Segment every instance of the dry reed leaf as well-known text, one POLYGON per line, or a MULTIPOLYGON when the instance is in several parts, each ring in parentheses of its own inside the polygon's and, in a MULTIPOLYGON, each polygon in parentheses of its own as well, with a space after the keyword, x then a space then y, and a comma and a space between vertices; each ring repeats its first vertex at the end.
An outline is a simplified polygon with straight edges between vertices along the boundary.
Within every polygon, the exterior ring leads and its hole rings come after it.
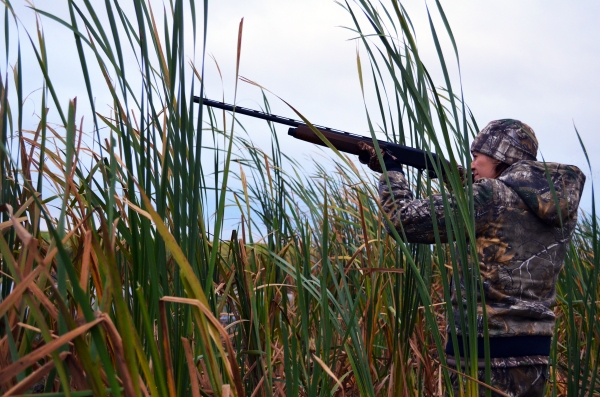
POLYGON ((374 272, 385 273, 396 273, 401 274, 405 272, 403 269, 394 269, 382 268, 362 267, 358 267, 356 268, 347 268, 346 271, 355 270, 364 271, 366 275, 367 274, 374 272))
POLYGON ((265 377, 264 374, 261 378, 261 379, 257 384, 252 394, 251 393, 251 397, 256 397, 260 391, 263 384, 264 384, 265 377))
MULTIPOLYGON (((39 259, 38 246, 38 240, 34 238, 30 238, 29 246, 21 250, 18 259, 18 263, 25 263, 21 273, 18 268, 14 268, 16 280, 22 280, 24 274, 26 275, 30 274, 35 258, 39 259)), ((16 310, 10 313, 8 322, 11 326, 18 321, 18 314, 16 310)), ((12 304, 16 307, 21 307, 23 296, 17 296, 17 300, 12 304)), ((31 282, 27 284, 29 289, 37 288, 35 282, 31 282)), ((23 294, 27 294, 26 290, 23 294)))
POLYGON ((0 318, 2 318, 6 313, 15 303, 19 301, 22 295, 29 287, 33 283, 35 279, 46 267, 39 266, 26 276, 21 282, 17 283, 13 290, 5 299, 0 305, 0 318))
POLYGON ((94 251, 92 249, 90 256, 91 261, 90 266, 91 273, 94 286, 98 300, 102 300, 104 290, 104 286, 101 281, 102 279, 100 273, 99 266, 99 262, 97 257, 94 251))
POLYGON ((0 379, 8 379, 15 376, 36 362, 40 359, 45 357, 61 346, 69 342, 73 339, 83 334, 96 325, 105 320, 102 318, 98 318, 62 335, 56 339, 44 345, 10 365, 0 370, 0 379))
POLYGON ((256 291, 264 288, 273 287, 281 287, 281 286, 293 288, 297 288, 297 286, 296 285, 286 284, 278 284, 272 283, 274 284, 264 284, 254 288, 253 290, 256 291))
POLYGON ((190 344, 187 338, 181 338, 188 367, 189 374, 191 383, 192 397, 201 397, 199 383, 197 375, 197 369, 195 365, 193 356, 190 344))
POLYGON ((89 275, 89 267, 91 258, 92 242, 92 232, 88 230, 85 234, 84 239, 84 252, 83 252, 81 269, 80 278, 80 285, 83 291, 87 292, 88 279, 89 275))
POLYGON ((34 261, 36 259, 39 257, 38 245, 38 241, 36 238, 32 238, 29 246, 26 250, 22 250, 22 253, 27 255, 25 261, 25 265, 23 269, 23 275, 29 274, 33 267, 34 261))
POLYGON ((118 216, 113 222, 113 226, 111 234, 109 238, 111 252, 115 251, 116 242, 116 238, 118 227, 117 227, 120 220, 118 216))
POLYGON ((227 330, 232 327, 240 323, 244 322, 248 322, 251 320, 245 319, 239 319, 241 320, 237 320, 227 325, 224 329, 227 330))
MULTIPOLYGON (((163 297, 159 302, 166 302, 181 303, 195 306, 204 314, 206 319, 211 323, 221 336, 225 344, 227 351, 227 360, 224 360, 225 366, 235 383, 235 385, 238 396, 243 396, 244 392, 242 380, 236 360, 236 355, 228 333, 207 307, 202 304, 199 300, 186 298, 170 297, 163 297)), ((220 351, 222 347, 217 344, 220 351)), ((212 331, 209 327, 209 332, 213 332, 212 331)))
POLYGON ((24 245, 28 247, 33 236, 22 226, 18 219, 14 217, 13 213, 13 209, 11 205, 5 204, 7 212, 9 213, 9 218, 12 223, 16 233, 22 241, 24 245))
POLYGON ((142 209, 125 198, 123 198, 123 203, 125 204, 139 214, 150 220, 153 224, 154 222, 154 221, 151 216, 148 212, 142 209))
MULTIPOLYGON (((23 394, 33 386, 37 382, 49 373, 55 366, 54 362, 53 360, 46 363, 42 366, 37 369, 32 373, 21 381, 15 385, 4 394, 3 397, 17 396, 23 394)), ((72 353, 68 352, 63 352, 59 354, 59 358, 63 361, 72 353)))
POLYGON ((361 224, 363 231, 363 236, 365 243, 365 247, 367 255, 367 260, 372 263, 373 259, 371 251, 368 237, 366 224, 363 207, 362 202, 361 200, 358 200, 359 212, 360 214, 361 224))
POLYGON ((128 396, 136 396, 132 378, 126 363, 122 340, 119 334, 119 332, 110 318, 106 313, 102 313, 97 317, 104 322, 104 325, 108 336, 112 343, 114 359, 118 367, 125 393, 128 396))
POLYGON ((22 213, 34 202, 35 198, 41 196, 41 193, 37 192, 33 192, 33 195, 26 200, 24 204, 20 206, 18 210, 14 213, 15 218, 19 218, 22 213))
POLYGON ((388 388, 387 397, 392 397, 393 395, 394 388, 395 382, 394 383, 395 370, 393 361, 390 365, 389 369, 389 373, 390 375, 387 382, 388 384, 388 388))
POLYGON ((65 361, 69 369, 70 383, 72 391, 79 390, 85 390, 90 388, 86 380, 85 372, 80 363, 75 357, 71 355, 65 361))
POLYGON ((222 386, 222 397, 230 397, 231 395, 231 389, 230 385, 226 384, 222 386))
POLYGON ((443 367, 450 371, 460 375, 485 387, 496 393, 500 394, 502 396, 507 397, 511 397, 510 395, 490 386, 483 382, 470 376, 460 372, 454 369, 449 367, 442 364, 439 364, 443 367))
MULTIPOLYGON (((22 328, 27 329, 34 332, 41 333, 41 331, 39 328, 20 322, 18 322, 17 325, 22 328)), ((54 335, 50 335, 56 338, 58 336, 54 335)))
POLYGON ((151 396, 145 384, 143 379, 142 379, 141 375, 139 375, 138 380, 139 386, 145 397, 151 397, 151 396))
POLYGON ((339 387, 341 391, 343 396, 345 396, 345 392, 343 387, 340 381, 339 380, 328 366, 317 356, 313 353, 312 355, 314 360, 322 367, 325 371, 336 383, 339 387))
MULTIPOLYGON (((10 220, 8 221, 7 221, 0 223, 0 231, 13 226, 13 222, 14 221, 10 220)), ((15 218, 16 223, 17 222, 23 222, 28 220, 28 218, 27 216, 23 216, 25 217, 15 218)))
POLYGON ((164 359, 167 372, 167 384, 169 392, 170 397, 175 397, 176 395, 173 364, 171 356, 171 352, 169 334, 169 330, 165 305, 163 300, 164 298, 159 301, 159 305, 160 323, 163 330, 163 338, 162 342, 163 346, 163 351, 165 355, 164 359))
POLYGON ((162 70, 166 73, 162 75, 165 80, 165 84, 170 85, 170 78, 168 72, 170 70, 167 66, 167 62, 165 59, 160 39, 161 36, 157 30, 157 26, 153 12, 151 4, 149 4, 150 15, 152 23, 153 35, 156 40, 156 45, 158 48, 157 53, 159 56, 159 60, 161 64, 162 70))
POLYGON ((211 385, 207 375, 207 370, 206 365, 204 359, 200 359, 200 365, 202 369, 202 373, 199 372, 201 371, 197 371, 197 373, 199 377, 201 386, 203 390, 209 390, 211 385))
POLYGON ((293 242, 291 241, 283 247, 278 254, 279 257, 284 258, 285 255, 288 250, 292 245, 293 242))
MULTIPOLYGON (((72 228, 67 235, 63 238, 61 242, 64 246, 67 242, 83 224, 87 221, 94 211, 89 212, 83 219, 79 221, 76 227, 72 228)), ((55 255, 58 253, 58 248, 54 247, 46 256, 43 260, 42 264, 46 266, 46 265, 50 264, 55 255)))
POLYGON ((412 337, 408 339, 409 343, 409 344, 413 353, 421 363, 424 363, 424 358, 421 353, 418 345, 417 342, 414 337, 412 337))

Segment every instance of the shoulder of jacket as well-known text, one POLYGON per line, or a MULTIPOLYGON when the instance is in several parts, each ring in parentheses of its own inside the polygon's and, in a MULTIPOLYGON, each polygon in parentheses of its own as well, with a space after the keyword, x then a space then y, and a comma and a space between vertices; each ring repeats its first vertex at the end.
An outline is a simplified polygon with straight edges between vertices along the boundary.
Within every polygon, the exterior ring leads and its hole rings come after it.
POLYGON ((475 204, 484 205, 507 205, 516 204, 520 199, 516 192, 507 185, 498 179, 486 178, 482 178, 474 182, 473 189, 475 204))

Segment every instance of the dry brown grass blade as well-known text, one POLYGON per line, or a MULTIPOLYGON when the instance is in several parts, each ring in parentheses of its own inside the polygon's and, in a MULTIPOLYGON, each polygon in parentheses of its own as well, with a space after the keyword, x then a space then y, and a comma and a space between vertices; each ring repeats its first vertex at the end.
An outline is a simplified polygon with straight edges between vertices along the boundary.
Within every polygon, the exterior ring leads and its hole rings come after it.
MULTIPOLYGON (((69 232, 62 240, 63 245, 67 243, 68 241, 82 225, 86 223, 89 218, 90 218, 94 211, 89 212, 83 219, 79 221, 77 225, 73 228, 69 232)), ((43 265, 48 265, 52 261, 54 257, 58 252, 58 248, 54 247, 46 256, 43 260, 43 265)))
POLYGON ((331 369, 317 356, 314 354, 312 354, 313 358, 325 371, 336 383, 339 387, 342 393, 342 396, 345 396, 345 392, 343 386, 339 380, 335 375, 331 369))
POLYGON ((28 207, 35 201, 35 197, 37 197, 41 196, 41 193, 37 192, 32 192, 32 196, 27 199, 19 208, 14 214, 14 218, 19 218, 28 207))
POLYGON ((400 274, 406 272, 402 269, 392 269, 384 268, 359 267, 355 268, 347 268, 346 271, 354 270, 358 270, 363 271, 367 274, 372 273, 370 272, 389 273, 395 273, 400 274))
POLYGON ((149 4, 149 10, 151 18, 152 23, 151 25, 153 30, 153 34, 156 44, 157 48, 157 54, 162 67, 163 72, 163 76, 162 76, 165 80, 165 85, 170 86, 170 80, 169 69, 167 66, 167 62, 165 59, 160 39, 161 36, 157 30, 157 24, 156 24, 151 4, 149 4))
POLYGON ((140 388, 142 392, 145 397, 151 397, 151 396, 145 384, 144 383, 143 379, 140 374, 138 381, 140 388))
POLYGON ((195 365, 191 347, 189 342, 187 338, 182 337, 181 339, 183 345, 189 373, 191 383, 192 397, 201 397, 200 391, 200 387, 197 375, 197 369, 195 365))
POLYGON ((227 356, 228 362, 225 360, 226 365, 234 380, 237 394, 240 397, 244 395, 244 390, 241 375, 236 360, 236 354, 228 334, 224 328, 209 309, 206 307, 198 300, 186 298, 168 297, 161 298, 161 303, 165 301, 177 303, 181 303, 195 306, 200 309, 200 310, 219 333, 221 335, 226 347, 228 355, 227 356))
POLYGON ((361 223, 363 231, 363 238, 365 243, 365 247, 367 255, 367 258, 370 263, 373 263, 373 259, 370 248, 369 241, 367 233, 368 229, 367 230, 366 224, 362 202, 359 198, 358 203, 359 211, 361 223))
POLYGON ((9 309, 16 303, 19 301, 22 295, 29 287, 33 283, 36 278, 45 268, 43 266, 39 266, 30 273, 19 284, 18 282, 14 289, 6 298, 0 305, 0 318, 4 316, 9 309))
POLYGON ((210 390, 211 385, 207 375, 207 370, 206 365, 204 359, 199 360, 202 371, 201 373, 198 369, 197 373, 200 381, 201 388, 204 390, 210 390))
POLYGON ((88 230, 85 234, 84 239, 84 247, 80 277, 80 285, 83 291, 87 292, 88 279, 89 275, 89 268, 91 259, 92 241, 92 232, 88 230))
POLYGON ((80 363, 74 356, 69 356, 65 361, 69 369, 70 382, 72 390, 86 390, 90 388, 86 380, 85 372, 80 363))
MULTIPOLYGON (((68 176, 68 180, 74 188, 73 178, 77 169, 77 165, 79 161, 80 156, 82 139, 83 133, 83 122, 84 118, 82 116, 80 123, 78 140, 77 147, 74 153, 74 158, 72 163, 72 167, 70 175, 68 176)), ((77 98, 74 98, 74 102, 76 105, 77 98)), ((77 134, 77 130, 75 130, 75 134, 77 134)), ((76 192, 76 189, 73 191, 76 192)))
POLYGON ((25 261, 25 265, 23 269, 23 274, 25 275, 30 273, 33 267, 34 261, 36 258, 38 251, 39 243, 36 238, 32 238, 29 247, 25 250, 21 251, 26 255, 25 261))
POLYGON ((231 395, 231 389, 230 385, 226 384, 222 386, 222 397, 230 397, 231 395))
POLYGON ((263 375, 260 380, 257 384, 252 394, 251 393, 251 397, 255 397, 259 395, 259 394, 262 389, 263 383, 264 385, 265 376, 263 375))
MULTIPOLYGON (((34 238, 31 238, 27 247, 21 248, 17 262, 21 264, 21 268, 19 269, 15 268, 14 270, 17 280, 22 280, 24 275, 28 275, 33 267, 34 259, 39 256, 38 251, 38 240, 34 238)), ((18 322, 18 311, 11 311, 8 322, 11 326, 18 322)), ((23 296, 18 296, 14 304, 15 307, 21 307, 23 296)), ((35 287, 35 283, 29 283, 29 288, 35 287)))
POLYGON ((161 327, 163 331, 163 338, 162 342, 164 354, 164 359, 167 372, 167 384, 169 392, 170 397, 175 397, 176 395, 174 376, 173 362, 172 361, 169 334, 169 330, 166 311, 165 303, 162 299, 159 302, 160 321, 161 327))
POLYGON ((54 304, 50 300, 38 286, 36 283, 31 283, 28 288, 31 293, 36 297, 55 321, 58 321, 58 310, 54 304))
POLYGON ((15 376, 39 360, 47 356, 52 352, 61 346, 69 342, 75 338, 83 334, 96 325, 101 322, 104 321, 102 317, 97 319, 83 325, 71 331, 44 345, 7 367, 0 370, 0 379, 9 379, 15 376))
POLYGON ((114 358, 120 374, 122 383, 124 390, 126 396, 136 396, 132 378, 126 363, 122 340, 119 334, 119 332, 110 318, 106 313, 101 313, 98 318, 104 321, 104 325, 108 336, 112 342, 114 358))
POLYGON ((6 209, 9 214, 9 217, 18 236, 22 240, 23 244, 28 247, 33 237, 21 224, 14 215, 12 206, 8 204, 5 204, 6 209))
POLYGON ((506 397, 511 397, 510 395, 503 392, 502 391, 492 387, 481 381, 472 377, 447 366, 440 364, 443 367, 450 371, 460 375, 483 386, 500 395, 506 397))
POLYGON ((123 203, 136 212, 141 215, 148 219, 152 222, 154 222, 150 214, 146 211, 142 209, 125 198, 123 198, 123 203))
POLYGON ((91 259, 90 268, 91 273, 96 295, 97 295, 99 301, 101 301, 103 296, 104 290, 104 284, 102 283, 102 279, 99 268, 99 262, 96 254, 92 251, 90 258, 91 259))
MULTIPOLYGON (((0 231, 13 226, 13 222, 14 221, 10 220, 8 221, 7 221, 0 223, 0 231)), ((28 217, 24 216, 26 217, 15 218, 16 221, 19 222, 23 222, 28 220, 28 217)))
MULTIPOLYGON (((55 366, 54 361, 49 361, 39 368, 32 373, 5 393, 2 397, 17 396, 23 394, 33 386, 37 382, 49 373, 55 366)), ((72 353, 68 352, 62 352, 59 356, 62 361, 63 361, 72 353)))

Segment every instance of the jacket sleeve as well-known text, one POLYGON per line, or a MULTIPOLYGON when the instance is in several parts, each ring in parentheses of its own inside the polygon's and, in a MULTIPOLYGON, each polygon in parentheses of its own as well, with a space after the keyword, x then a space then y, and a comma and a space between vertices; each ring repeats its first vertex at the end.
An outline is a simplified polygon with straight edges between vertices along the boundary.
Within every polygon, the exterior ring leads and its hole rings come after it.
MULTIPOLYGON (((434 227, 433 223, 434 215, 437 222, 441 242, 448 242, 443 198, 441 194, 436 194, 423 199, 415 199, 413 194, 403 174, 404 173, 391 171, 387 173, 392 186, 388 187, 385 176, 380 176, 378 188, 380 197, 380 203, 384 212, 389 218, 393 226, 402 238, 406 237, 406 242, 431 244, 435 243, 434 227)), ((482 180, 482 183, 473 184, 476 222, 476 230, 485 224, 487 216, 491 215, 490 210, 492 206, 492 186, 489 180, 482 180)), ((452 195, 448 195, 448 203, 454 203, 452 195)), ((385 222, 389 233, 389 225, 385 222)))

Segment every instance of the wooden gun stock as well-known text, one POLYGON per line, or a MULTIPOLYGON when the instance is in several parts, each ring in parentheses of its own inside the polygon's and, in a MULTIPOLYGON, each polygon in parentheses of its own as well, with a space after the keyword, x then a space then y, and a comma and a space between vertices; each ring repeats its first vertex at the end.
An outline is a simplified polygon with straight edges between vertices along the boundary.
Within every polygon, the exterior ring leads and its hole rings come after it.
MULTIPOLYGON (((427 152, 407 146, 397 144, 390 142, 378 140, 380 148, 388 152, 398 159, 398 163, 416 168, 420 170, 427 170, 429 177, 437 177, 433 164, 427 153, 427 152)), ((323 135, 337 149, 343 152, 356 155, 360 155, 362 152, 358 146, 358 142, 364 142, 370 145, 374 145, 372 139, 368 137, 321 127, 316 127, 323 135)), ((306 125, 298 125, 300 126, 288 129, 288 134, 300 140, 323 146, 327 146, 315 132, 311 128, 306 125)), ((432 152, 433 162, 438 161, 438 156, 432 152)))

